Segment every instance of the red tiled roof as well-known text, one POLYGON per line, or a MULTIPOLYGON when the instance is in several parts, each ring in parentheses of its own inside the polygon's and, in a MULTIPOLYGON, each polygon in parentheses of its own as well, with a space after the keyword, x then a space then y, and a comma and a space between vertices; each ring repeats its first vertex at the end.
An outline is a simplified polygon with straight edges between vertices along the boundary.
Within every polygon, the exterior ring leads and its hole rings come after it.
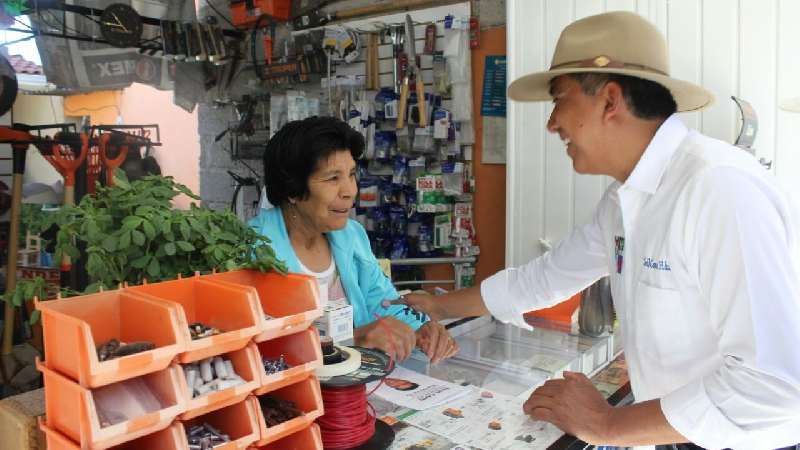
POLYGON ((42 66, 35 64, 34 62, 28 61, 21 55, 10 55, 8 58, 16 73, 36 75, 44 75, 43 71, 42 66))

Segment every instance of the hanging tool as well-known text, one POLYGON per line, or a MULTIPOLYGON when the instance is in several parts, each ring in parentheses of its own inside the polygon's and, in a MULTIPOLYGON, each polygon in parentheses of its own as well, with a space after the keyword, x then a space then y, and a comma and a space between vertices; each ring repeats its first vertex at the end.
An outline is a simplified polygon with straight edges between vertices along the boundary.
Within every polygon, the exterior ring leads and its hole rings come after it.
POLYGON ((96 193, 96 185, 102 170, 102 162, 100 158, 100 152, 95 140, 89 147, 86 159, 86 190, 87 194, 94 196, 96 193))
POLYGON ((366 89, 371 90, 379 90, 378 48, 378 37, 377 33, 368 33, 367 37, 366 70, 366 89))
POLYGON ((437 29, 435 24, 431 23, 426 27, 425 32, 425 43, 423 53, 427 55, 431 55, 434 53, 436 46, 436 37, 437 29))
MULTIPOLYGON (((49 162, 64 179, 64 190, 63 205, 75 205, 75 194, 76 172, 82 165, 89 151, 89 137, 84 133, 73 133, 61 132, 55 134, 53 142, 42 142, 35 145, 45 159, 49 162)), ((60 269, 62 283, 68 283, 72 267, 71 258, 65 253, 61 258, 60 269)))
MULTIPOLYGON (((10 143, 12 147, 13 161, 13 173, 11 213, 8 240, 8 247, 6 271, 6 292, 14 292, 16 285, 16 271, 18 256, 20 232, 19 228, 22 203, 22 192, 23 176, 25 169, 27 150, 34 137, 24 130, 25 126, 17 124, 14 128, 0 127, 0 143, 10 143)), ((5 301, 5 319, 2 350, 2 357, 6 359, 11 352, 13 336, 15 312, 14 305, 9 301, 5 301)), ((8 378, 9 374, 3 373, 4 378, 8 378)), ((2 364, 4 373, 6 364, 2 364)))
POLYGON ((392 67, 393 83, 392 87, 396 94, 399 90, 402 77, 400 73, 399 60, 403 46, 403 35, 399 33, 399 28, 391 25, 389 29, 389 34, 392 44, 392 48, 393 62, 392 67))
POLYGON ((129 150, 129 146, 141 144, 142 138, 132 135, 124 133, 113 132, 111 133, 103 133, 98 138, 98 144, 100 159, 105 167, 106 182, 106 186, 112 186, 114 171, 123 164, 127 156, 129 150), (109 153, 116 153, 117 156, 112 158, 109 153))
POLYGON ((76 173, 87 157, 89 149, 89 139, 85 134, 71 133, 56 133, 52 143, 43 142, 36 145, 42 155, 56 170, 64 179, 64 205, 71 205, 75 204, 75 199, 74 195, 75 191, 76 173))
POLYGON ((409 92, 409 83, 412 76, 415 78, 417 101, 419 116, 419 127, 426 128, 428 124, 428 118, 426 112, 426 104, 422 74, 417 63, 414 30, 414 25, 410 15, 406 14, 405 25, 405 49, 408 59, 408 66, 404 75, 401 90, 396 128, 399 129, 405 127, 406 114, 409 92))

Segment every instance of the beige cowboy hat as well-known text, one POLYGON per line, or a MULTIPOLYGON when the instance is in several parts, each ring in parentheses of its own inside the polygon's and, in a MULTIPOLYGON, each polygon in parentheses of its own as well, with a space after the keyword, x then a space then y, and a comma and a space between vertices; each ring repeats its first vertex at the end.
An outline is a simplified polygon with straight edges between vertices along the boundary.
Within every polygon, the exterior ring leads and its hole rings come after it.
POLYGON ((677 104, 678 112, 700 110, 711 104, 715 98, 710 92, 697 85, 670 77, 666 41, 655 26, 635 13, 618 11, 591 16, 576 21, 567 26, 560 35, 549 70, 523 76, 510 83, 507 96, 516 101, 550 101, 549 81, 560 75, 591 72, 620 74, 651 80, 669 89, 677 104))

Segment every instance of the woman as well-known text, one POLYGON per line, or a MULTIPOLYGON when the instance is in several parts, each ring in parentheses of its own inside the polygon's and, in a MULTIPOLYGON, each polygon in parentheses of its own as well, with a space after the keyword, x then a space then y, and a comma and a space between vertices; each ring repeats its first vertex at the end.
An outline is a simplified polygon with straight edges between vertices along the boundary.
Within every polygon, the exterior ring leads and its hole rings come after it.
POLYGON ((364 138, 342 121, 327 117, 313 117, 285 124, 268 142, 263 158, 266 193, 269 201, 275 208, 263 211, 251 221, 251 226, 272 240, 272 246, 279 258, 285 261, 290 271, 310 274, 317 278, 321 289, 327 290, 329 301, 345 298, 354 308, 354 338, 356 345, 380 349, 403 361, 417 345, 428 355, 433 364, 458 352, 458 346, 443 326, 435 321, 422 322, 404 311, 402 306, 383 307, 381 301, 398 298, 398 293, 381 270, 372 252, 366 232, 359 223, 348 218, 357 194, 356 162, 364 150, 364 138), (375 314, 382 317, 383 326, 375 319, 375 314))

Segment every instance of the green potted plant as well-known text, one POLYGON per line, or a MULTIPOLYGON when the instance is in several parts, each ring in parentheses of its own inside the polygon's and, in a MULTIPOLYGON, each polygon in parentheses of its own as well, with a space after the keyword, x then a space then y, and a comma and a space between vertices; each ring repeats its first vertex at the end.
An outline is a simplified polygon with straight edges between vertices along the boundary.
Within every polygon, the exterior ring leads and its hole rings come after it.
MULTIPOLYGON (((174 279, 180 275, 192 275, 197 272, 226 271, 249 268, 265 271, 274 270, 286 274, 286 266, 277 260, 267 237, 259 234, 229 211, 218 211, 193 205, 187 210, 173 209, 172 199, 181 194, 200 200, 188 188, 176 182, 171 177, 148 176, 130 183, 122 172, 117 171, 112 187, 98 187, 97 196, 85 196, 78 205, 66 206, 36 222, 41 229, 47 229, 53 224, 58 226, 55 261, 59 261, 65 252, 75 261, 81 257, 77 243, 85 245, 86 269, 90 283, 84 292, 89 293, 103 289, 112 289, 126 283, 130 285, 174 279)), ((14 292, 7 292, 3 298, 18 307, 42 292, 42 280, 31 282, 20 282, 14 292)), ((35 323, 38 319, 38 311, 31 318, 30 322, 35 323)))

